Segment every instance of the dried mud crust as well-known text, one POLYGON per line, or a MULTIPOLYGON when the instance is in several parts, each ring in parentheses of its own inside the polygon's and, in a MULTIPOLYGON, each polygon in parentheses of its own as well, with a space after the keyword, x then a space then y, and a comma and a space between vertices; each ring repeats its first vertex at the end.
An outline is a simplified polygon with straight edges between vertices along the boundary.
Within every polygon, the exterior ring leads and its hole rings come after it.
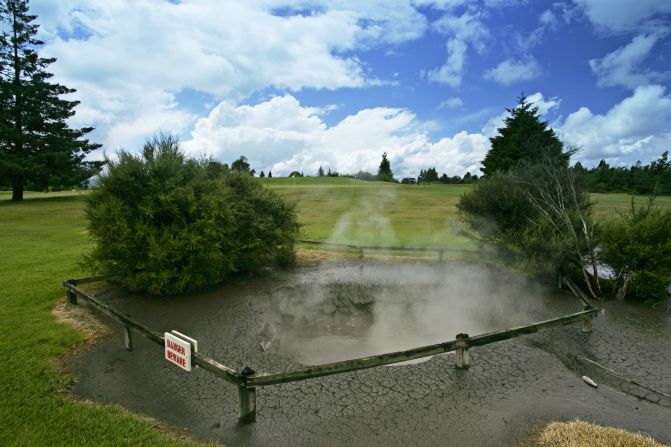
POLYGON ((84 352, 115 333, 109 325, 101 320, 99 315, 96 310, 83 301, 76 305, 69 304, 65 295, 55 301, 51 311, 57 321, 69 325, 83 337, 83 342, 76 345, 62 356, 56 359, 55 364, 58 370, 63 374, 70 374, 72 371, 72 366, 74 359, 78 358, 84 352))
MULTIPOLYGON (((257 391, 257 423, 245 426, 237 424, 238 395, 235 387, 200 369, 187 373, 167 364, 159 347, 139 336, 134 337, 134 352, 126 352, 118 325, 112 324, 115 334, 82 353, 74 362, 73 370, 80 378, 74 389, 76 396, 104 403, 117 404, 183 429, 202 439, 220 441, 227 445, 272 446, 330 445, 362 446, 379 445, 527 445, 534 430, 554 420, 571 420, 577 417, 604 425, 644 432, 663 442, 671 441, 671 410, 640 400, 608 387, 590 388, 553 354, 532 346, 524 337, 471 350, 472 366, 468 371, 455 370, 453 354, 439 355, 424 363, 394 367, 384 367, 262 388, 257 391)), ((258 344, 258 335, 274 289, 292 285, 308 276, 318 282, 323 272, 317 267, 304 267, 291 272, 215 289, 184 299, 141 299, 110 289, 98 294, 108 303, 159 332, 174 329, 198 339, 201 352, 238 371, 247 365, 261 372, 280 371, 302 366, 281 355, 264 352, 258 344)), ((576 325, 547 333, 552 340, 570 339, 581 329, 576 325)), ((549 304, 560 310, 575 310, 575 302, 558 300, 549 304)))

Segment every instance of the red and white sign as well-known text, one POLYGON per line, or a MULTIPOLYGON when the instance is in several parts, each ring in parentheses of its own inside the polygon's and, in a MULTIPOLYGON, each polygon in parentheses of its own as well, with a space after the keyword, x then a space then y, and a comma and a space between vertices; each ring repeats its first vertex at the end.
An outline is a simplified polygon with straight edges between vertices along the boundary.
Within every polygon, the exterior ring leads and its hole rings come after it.
POLYGON ((192 351, 197 353, 197 341, 175 331, 174 331, 164 333, 165 343, 165 358, 172 363, 187 371, 192 371, 192 351))

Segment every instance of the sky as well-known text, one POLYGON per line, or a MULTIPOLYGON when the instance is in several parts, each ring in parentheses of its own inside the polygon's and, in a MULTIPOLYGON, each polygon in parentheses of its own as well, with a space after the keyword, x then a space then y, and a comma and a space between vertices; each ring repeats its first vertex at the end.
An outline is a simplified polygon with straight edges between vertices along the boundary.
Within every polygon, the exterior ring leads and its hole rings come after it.
POLYGON ((211 156, 228 164, 244 154, 254 169, 279 176, 298 170, 314 176, 320 166, 342 173, 377 172, 382 153, 387 152, 395 177, 416 177, 421 169, 434 168, 449 175, 480 174, 481 163, 506 115, 506 107, 514 107, 520 95, 526 95, 566 144, 581 149, 573 159, 591 167, 603 159, 613 165, 630 165, 639 160, 646 164, 671 148, 671 0, 320 0, 290 1, 268 0, 31 0, 30 7, 40 25, 41 56, 58 58, 49 68, 58 82, 78 90, 74 96, 81 102, 71 124, 97 128, 89 137, 104 147, 89 157, 113 156, 119 149, 137 153, 147 139, 160 132, 178 136, 185 151, 194 156, 211 156))

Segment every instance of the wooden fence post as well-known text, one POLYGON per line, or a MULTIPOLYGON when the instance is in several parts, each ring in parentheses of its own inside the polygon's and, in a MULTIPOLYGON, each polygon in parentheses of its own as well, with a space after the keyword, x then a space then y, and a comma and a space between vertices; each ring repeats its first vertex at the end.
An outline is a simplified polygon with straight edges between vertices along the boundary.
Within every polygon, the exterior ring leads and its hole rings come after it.
POLYGON ((127 351, 131 352, 133 351, 133 347, 132 336, 130 328, 128 326, 124 325, 123 327, 124 331, 124 341, 125 347, 127 351))
MULTIPOLYGON (((256 422, 256 387, 246 387, 246 379, 244 383, 238 385, 239 397, 239 424, 247 424, 256 422)), ((242 376, 247 376, 255 374, 254 370, 246 366, 241 372, 242 376)))
MULTIPOLYGON (((582 322, 582 328, 581 328, 583 333, 591 333, 593 328, 592 322, 593 318, 592 314, 587 316, 586 315, 582 322)), ((586 306, 584 306, 584 311, 590 309, 586 306)))
POLYGON ((363 248, 359 248, 359 258, 363 258, 364 256, 363 248))
POLYGON ((469 351, 470 345, 470 338, 468 334, 461 333, 456 335, 456 369, 468 369, 470 365, 469 351))
POLYGON ((72 291, 68 289, 67 292, 68 303, 71 304, 77 304, 77 295, 72 291))

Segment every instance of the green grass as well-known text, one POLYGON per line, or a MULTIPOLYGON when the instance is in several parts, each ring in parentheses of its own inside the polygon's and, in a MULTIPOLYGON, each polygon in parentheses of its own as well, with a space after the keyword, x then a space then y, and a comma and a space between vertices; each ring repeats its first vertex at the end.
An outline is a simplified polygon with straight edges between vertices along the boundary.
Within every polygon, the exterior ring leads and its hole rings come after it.
POLYGON ((458 234, 458 225, 455 205, 460 195, 470 187, 466 186, 424 185, 419 186, 360 181, 346 178, 314 178, 305 178, 290 179, 267 179, 264 183, 277 193, 297 203, 300 221, 303 225, 303 239, 344 243, 363 244, 446 247, 469 249, 475 247, 473 242, 458 234))
MULTIPOLYGON (((637 206, 646 204, 649 198, 645 196, 634 196, 622 193, 612 193, 608 194, 592 194, 591 197, 595 204, 595 215, 597 219, 614 218, 628 211, 631 205, 632 197, 637 206)), ((671 208, 671 197, 667 196, 660 196, 655 199, 656 206, 665 209, 671 208)))
POLYGON ((0 196, 0 316, 0 357, 2 361, 0 376, 0 446, 94 445, 98 446, 177 445, 194 445, 159 430, 149 421, 130 414, 119 408, 77 403, 63 395, 72 379, 61 374, 55 369, 55 359, 82 341, 81 337, 67 325, 56 322, 50 311, 56 298, 65 295, 61 284, 64 279, 85 275, 77 265, 77 260, 88 248, 83 208, 83 198, 76 194, 54 193, 47 194, 31 193, 25 202, 16 204, 6 200, 5 195, 0 196))
MULTIPOLYGON (((11 203, 9 192, 0 192, 0 339, 0 354, 3 362, 0 374, 0 446, 95 445, 189 445, 187 441, 180 440, 156 428, 152 422, 137 417, 115 407, 102 407, 72 401, 64 394, 73 378, 61 375, 55 368, 55 359, 83 341, 71 327, 56 321, 50 312, 55 300, 64 295, 62 281, 67 278, 84 276, 76 262, 89 247, 85 225, 83 192, 27 193, 25 203, 11 203)), ((472 248, 474 244, 454 231, 456 219, 455 205, 460 194, 467 190, 469 186, 447 185, 414 186, 374 183, 338 178, 306 178, 294 179, 264 179, 265 184, 281 195, 297 202, 300 220, 305 224, 303 238, 354 243, 472 248)), ((595 195, 598 216, 612 216, 627 209, 631 197, 623 194, 595 195)), ((671 207, 671 197, 658 198, 659 206, 671 207)))

